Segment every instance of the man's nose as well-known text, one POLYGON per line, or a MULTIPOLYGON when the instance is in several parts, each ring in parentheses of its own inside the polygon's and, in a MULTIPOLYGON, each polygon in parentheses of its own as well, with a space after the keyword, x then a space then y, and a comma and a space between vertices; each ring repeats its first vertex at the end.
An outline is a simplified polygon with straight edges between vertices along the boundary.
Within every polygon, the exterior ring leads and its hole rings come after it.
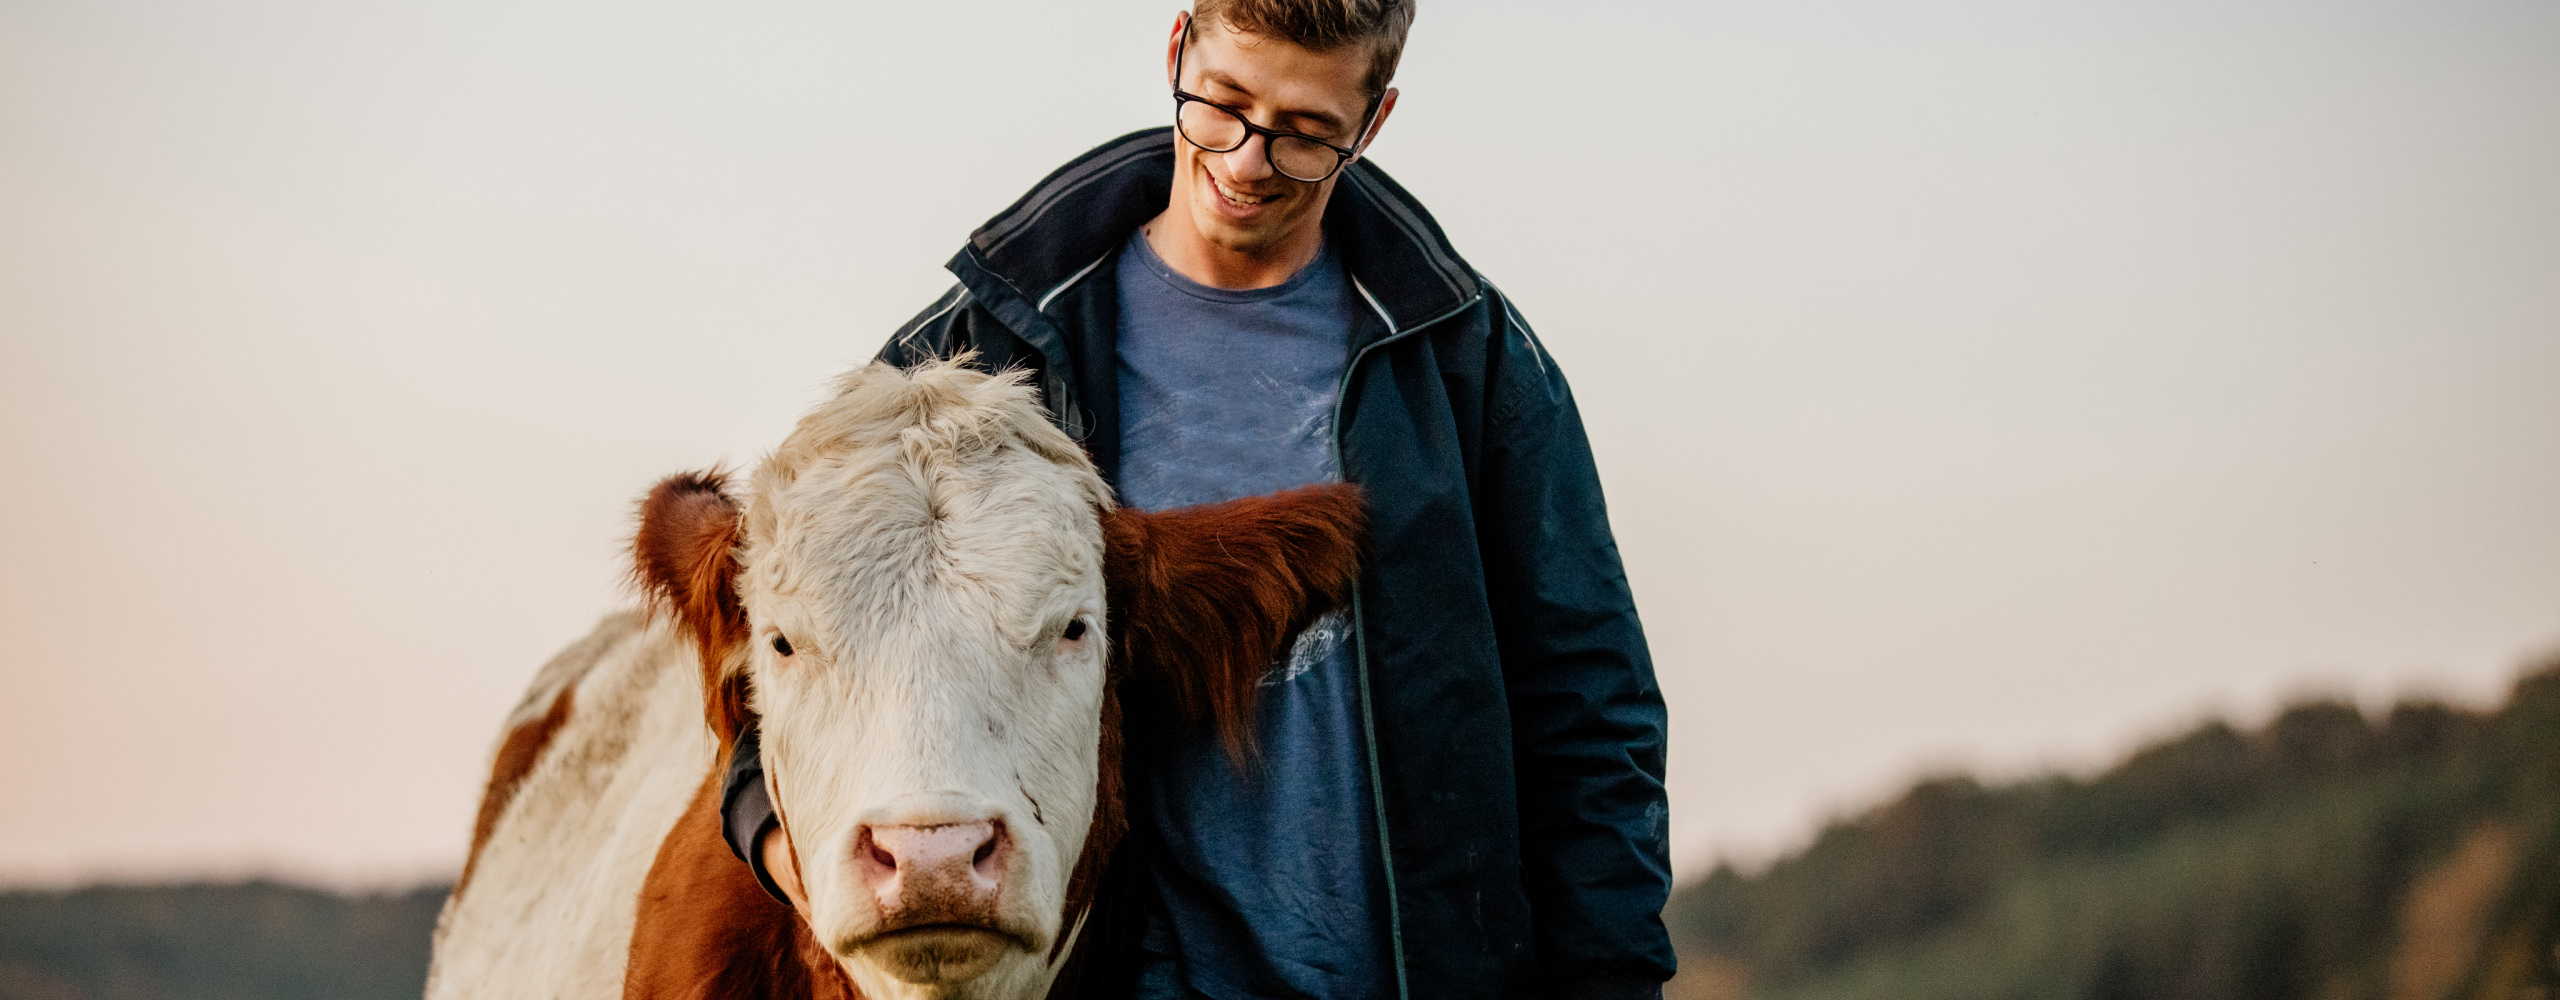
POLYGON ((1267 137, 1257 134, 1250 134, 1242 145, 1223 154, 1230 180, 1245 182, 1255 182, 1267 178, 1272 172, 1266 151, 1267 137))

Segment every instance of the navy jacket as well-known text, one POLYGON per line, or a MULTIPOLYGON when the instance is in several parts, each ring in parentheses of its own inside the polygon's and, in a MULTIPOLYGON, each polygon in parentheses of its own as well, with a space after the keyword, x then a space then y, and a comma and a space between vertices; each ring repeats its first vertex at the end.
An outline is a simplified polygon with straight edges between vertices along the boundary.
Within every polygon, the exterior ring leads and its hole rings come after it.
MULTIPOLYGON (((1566 381, 1515 308, 1458 256, 1427 211, 1367 160, 1344 170, 1325 212, 1326 233, 1369 310, 1353 333, 1335 427, 1341 469, 1370 499, 1374 556, 1355 597, 1356 646, 1389 892, 1391 955, 1403 998, 1654 996, 1675 962, 1659 913, 1670 889, 1664 771, 1666 716, 1584 432, 1566 381)), ((1084 443, 1107 480, 1118 474, 1115 257, 1130 232, 1165 209, 1170 195, 1173 133, 1161 128, 1126 135, 1069 162, 976 232, 948 265, 960 283, 895 334, 879 357, 898 366, 974 350, 989 369, 1030 368, 1059 424, 1084 443)), ((752 754, 741 754, 731 787, 762 783, 752 754)), ((1124 939, 1105 926, 1097 946, 1124 939)), ((1145 866, 1114 864, 1123 879, 1145 866)))

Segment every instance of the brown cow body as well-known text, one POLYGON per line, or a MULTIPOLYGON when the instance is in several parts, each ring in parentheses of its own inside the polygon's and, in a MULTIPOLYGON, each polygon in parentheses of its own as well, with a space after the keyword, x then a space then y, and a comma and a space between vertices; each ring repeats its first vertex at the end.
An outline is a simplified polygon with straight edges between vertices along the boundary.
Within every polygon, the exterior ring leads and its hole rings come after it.
MULTIPOLYGON (((829 771, 802 763, 843 719, 783 718, 798 757, 766 755, 788 840, 809 880, 813 914, 773 901, 722 841, 718 801, 726 748, 751 713, 808 711, 766 684, 855 683, 813 674, 892 644, 799 654, 780 630, 799 629, 808 648, 823 635, 760 603, 808 586, 741 581, 758 560, 790 558, 790 524, 833 544, 867 517, 895 518, 894 505, 871 497, 849 507, 771 511, 789 487, 808 485, 775 475, 827 414, 881 406, 856 394, 904 393, 937 419, 962 395, 1006 409, 1004 432, 1034 436, 1030 450, 1089 479, 1080 453, 1056 449, 1019 384, 947 364, 907 373, 857 372, 757 476, 759 495, 739 504, 721 475, 674 476, 649 496, 634 553, 656 620, 617 615, 544 668, 501 739, 468 864, 440 923, 428 997, 867 997, 1031 998, 1073 986, 1057 974, 1073 961, 1111 851, 1124 828, 1118 686, 1129 677, 1160 688, 1184 718, 1129 720, 1128 725, 1214 725, 1238 757, 1250 754, 1249 726, 1258 679, 1299 629, 1346 598, 1357 573, 1361 504, 1350 487, 1317 487, 1188 510, 1146 515, 1085 498, 1086 537, 1108 593, 1108 670, 1075 739, 1090 808, 1045 791, 1024 810, 998 805, 1008 791, 966 793, 967 775, 937 762, 941 741, 900 714, 871 717, 860 752, 880 770, 829 771), (856 820, 826 815, 839 791, 921 768, 922 790, 875 792, 856 820), (980 844, 975 861, 940 862, 928 853, 956 835, 980 844), (826 776, 820 789, 792 784, 802 773, 826 776)), ((917 418, 888 436, 933 518, 927 527, 966 536, 969 497, 947 494, 951 476, 916 453, 917 418)), ((841 704, 918 704, 930 718, 958 718, 936 678, 988 671, 984 656, 945 667, 901 661, 904 701, 842 687, 841 704)), ((1001 576, 1003 551, 977 566, 959 545, 938 580, 1001 576)), ((843 582, 833 598, 919 588, 886 574, 843 582)), ((1060 664, 1100 663, 1074 657, 1079 628, 1029 649, 1060 664)), ((827 447, 857 450, 880 443, 836 430, 827 447)), ((980 444, 994 433, 976 425, 955 439, 980 444)), ((837 548, 828 565, 869 565, 837 548)), ((1004 748, 1005 717, 985 722, 1004 748)), ((996 676, 1042 677, 1038 664, 996 676)))

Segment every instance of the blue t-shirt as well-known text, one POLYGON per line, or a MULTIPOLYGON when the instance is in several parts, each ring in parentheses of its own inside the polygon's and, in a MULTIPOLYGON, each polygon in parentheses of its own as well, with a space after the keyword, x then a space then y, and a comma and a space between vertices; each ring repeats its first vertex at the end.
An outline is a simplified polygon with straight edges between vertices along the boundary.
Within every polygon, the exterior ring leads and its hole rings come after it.
MULTIPOLYGON (((1150 951, 1176 957, 1190 988, 1220 1000, 1365 1000, 1386 995, 1383 875, 1370 796, 1357 676, 1349 657, 1347 620, 1334 615, 1309 628, 1264 679, 1258 714, 1259 759, 1240 772, 1212 735, 1189 736, 1147 768, 1147 812, 1141 816, 1162 846, 1153 868, 1158 897, 1145 942, 1150 951)), ((1276 287, 1235 291, 1204 286, 1177 274, 1154 253, 1142 234, 1132 234, 1118 261, 1117 373, 1121 440, 1120 503, 1149 511, 1213 502, 1338 479, 1331 424, 1357 303, 1342 265, 1329 247, 1302 271, 1276 287)))

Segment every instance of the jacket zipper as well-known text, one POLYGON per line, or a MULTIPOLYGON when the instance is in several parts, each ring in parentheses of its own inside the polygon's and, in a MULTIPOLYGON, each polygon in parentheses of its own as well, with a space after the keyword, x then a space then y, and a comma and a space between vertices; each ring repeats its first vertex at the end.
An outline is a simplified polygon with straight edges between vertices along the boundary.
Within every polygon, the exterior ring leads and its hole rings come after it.
MULTIPOLYGON (((1388 911, 1391 957, 1398 1000, 1410 1000, 1404 941, 1374 715, 1374 697, 1365 640, 1366 630, 1361 587, 1356 580, 1351 593, 1353 642, 1360 688, 1360 701, 1365 753, 1388 911)), ((1337 388, 1330 428, 1331 450, 1337 474, 1347 474, 1342 451, 1342 409, 1357 369, 1370 352, 1458 313, 1481 300, 1480 293, 1427 320, 1401 331, 1355 276, 1350 278, 1355 290, 1387 326, 1389 334, 1361 348, 1347 364, 1337 388)))

